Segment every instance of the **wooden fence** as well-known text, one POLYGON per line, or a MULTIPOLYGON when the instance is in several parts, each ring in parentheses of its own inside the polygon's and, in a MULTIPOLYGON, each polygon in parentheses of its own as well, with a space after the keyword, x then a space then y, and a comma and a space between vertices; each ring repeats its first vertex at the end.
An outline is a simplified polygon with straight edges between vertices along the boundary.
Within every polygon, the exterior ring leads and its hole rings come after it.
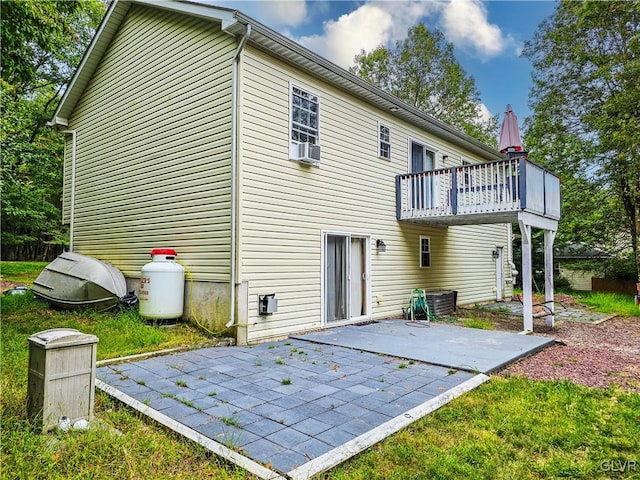
POLYGON ((599 292, 621 293, 622 294, 634 295, 638 294, 636 283, 632 280, 625 280, 605 278, 600 278, 592 277, 592 291, 599 292))

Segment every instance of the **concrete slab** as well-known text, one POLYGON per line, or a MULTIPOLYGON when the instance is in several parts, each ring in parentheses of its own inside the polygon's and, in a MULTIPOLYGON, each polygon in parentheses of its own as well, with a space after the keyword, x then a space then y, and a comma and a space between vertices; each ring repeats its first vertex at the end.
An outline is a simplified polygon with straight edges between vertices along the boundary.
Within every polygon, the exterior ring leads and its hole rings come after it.
POLYGON ((252 346, 207 348, 144 359, 137 358, 126 363, 101 366, 97 369, 97 387, 162 424, 265 479, 307 479, 344 461, 484 382, 489 378, 481 372, 492 372, 517 359, 554 342, 549 338, 467 328, 432 323, 429 327, 399 319, 358 326, 341 327, 295 336, 289 340, 252 346))
POLYGON ((523 335, 499 331, 468 328, 448 324, 407 322, 403 320, 387 320, 368 324, 339 327, 290 337, 322 344, 342 346, 365 351, 425 362, 435 365, 473 372, 491 373, 499 370, 518 359, 531 354, 554 343, 551 338, 532 335, 523 335))

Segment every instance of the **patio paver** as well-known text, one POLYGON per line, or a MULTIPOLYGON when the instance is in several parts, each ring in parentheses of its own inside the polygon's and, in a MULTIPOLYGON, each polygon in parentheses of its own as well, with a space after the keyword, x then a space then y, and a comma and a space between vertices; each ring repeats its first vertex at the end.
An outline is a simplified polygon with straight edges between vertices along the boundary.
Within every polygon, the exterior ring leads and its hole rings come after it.
MULTIPOLYGON (((413 338, 414 330, 435 332, 435 329, 410 329, 405 325, 405 343, 402 356, 393 351, 394 339, 388 335, 390 350, 376 354, 354 344, 355 348, 330 344, 336 336, 350 340, 357 338, 334 329, 321 336, 326 343, 322 345, 300 338, 251 346, 206 348, 97 368, 98 387, 198 442, 199 435, 229 448, 220 447, 232 461, 247 457, 255 473, 264 478, 282 478, 278 474, 298 478, 321 471, 345 459, 458 396, 489 378, 454 366, 437 366, 426 363, 414 353, 432 349, 429 345, 407 346, 406 338, 413 338), (258 464, 269 465, 272 471, 264 468, 258 464)), ((363 327, 339 327, 347 330, 351 328, 364 334, 363 327)), ((380 334, 375 328, 370 331, 370 339, 380 334)))

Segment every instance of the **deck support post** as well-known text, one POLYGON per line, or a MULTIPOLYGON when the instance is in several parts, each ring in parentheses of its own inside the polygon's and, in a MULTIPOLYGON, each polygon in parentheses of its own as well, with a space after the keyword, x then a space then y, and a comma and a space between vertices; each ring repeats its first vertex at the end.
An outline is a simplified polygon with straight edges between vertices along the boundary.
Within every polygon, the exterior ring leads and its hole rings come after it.
POLYGON ((553 257, 553 246, 557 231, 544 229, 544 264, 545 286, 545 305, 551 313, 545 317, 547 326, 554 327, 555 323, 555 319, 554 314, 555 310, 554 305, 554 280, 553 257))
POLYGON ((532 290, 532 242, 531 236, 532 230, 531 225, 527 224, 520 220, 519 224, 521 235, 522 257, 522 280, 523 296, 522 300, 523 306, 523 316, 524 332, 533 332, 533 313, 532 290))

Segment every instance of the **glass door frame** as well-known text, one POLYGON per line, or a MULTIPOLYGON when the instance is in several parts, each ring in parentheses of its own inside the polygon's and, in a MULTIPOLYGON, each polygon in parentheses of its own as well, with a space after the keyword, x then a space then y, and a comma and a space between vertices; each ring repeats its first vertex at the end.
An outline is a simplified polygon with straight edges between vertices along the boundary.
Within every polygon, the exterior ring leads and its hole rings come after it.
POLYGON ((323 231, 321 235, 321 323, 322 327, 329 327, 345 325, 370 321, 372 308, 371 301, 371 234, 351 233, 340 231, 323 231), (347 303, 345 309, 348 315, 346 319, 328 321, 327 302, 327 241, 327 236, 337 236, 347 238, 347 283, 345 286, 347 298, 347 303), (364 240, 363 244, 365 248, 364 257, 364 277, 365 285, 363 303, 365 315, 350 317, 351 305, 351 242, 352 238, 364 240))

